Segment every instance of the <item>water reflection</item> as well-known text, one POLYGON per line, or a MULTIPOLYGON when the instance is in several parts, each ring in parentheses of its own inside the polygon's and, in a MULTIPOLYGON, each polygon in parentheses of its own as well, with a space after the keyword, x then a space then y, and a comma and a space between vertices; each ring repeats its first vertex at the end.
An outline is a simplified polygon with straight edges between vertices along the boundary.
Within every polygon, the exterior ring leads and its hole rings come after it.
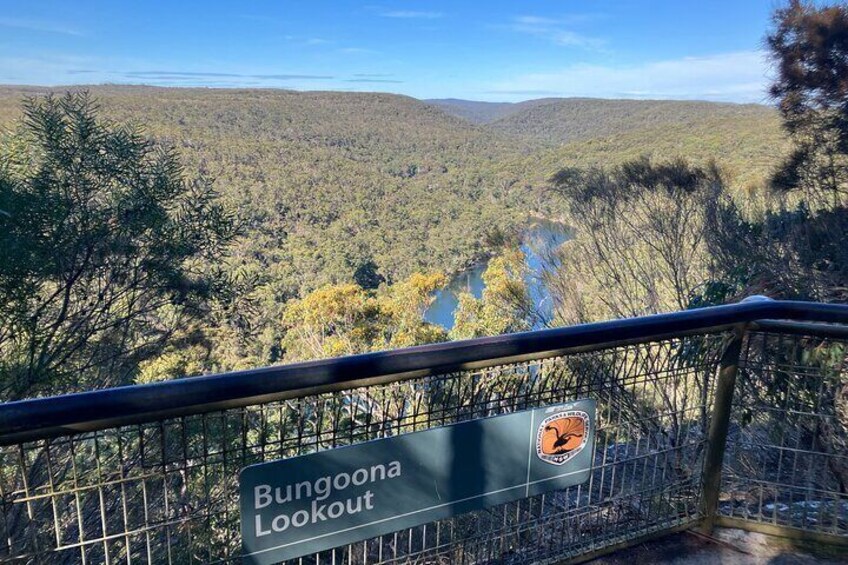
MULTIPOLYGON (((552 307, 550 293, 541 279, 546 257, 549 253, 571 237, 568 228, 563 224, 545 220, 533 220, 523 232, 521 248, 524 253, 528 272, 526 282, 531 299, 544 317, 550 316, 552 307)), ((476 298, 480 298, 485 287, 482 277, 488 262, 482 262, 457 275, 444 290, 437 293, 436 299, 425 314, 425 319, 429 322, 440 325, 449 330, 453 327, 455 310, 458 304, 458 293, 469 292, 476 298)))

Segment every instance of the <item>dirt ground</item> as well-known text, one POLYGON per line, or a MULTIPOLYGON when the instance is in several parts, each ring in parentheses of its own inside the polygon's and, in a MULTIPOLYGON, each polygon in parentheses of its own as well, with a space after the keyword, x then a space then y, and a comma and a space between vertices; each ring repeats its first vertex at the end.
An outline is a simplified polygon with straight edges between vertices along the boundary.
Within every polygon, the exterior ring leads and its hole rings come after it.
POLYGON ((776 565, 848 563, 848 548, 813 546, 802 547, 790 540, 734 529, 717 529, 711 537, 689 532, 677 534, 629 548, 589 562, 593 565, 638 565, 650 563, 669 565, 776 565))

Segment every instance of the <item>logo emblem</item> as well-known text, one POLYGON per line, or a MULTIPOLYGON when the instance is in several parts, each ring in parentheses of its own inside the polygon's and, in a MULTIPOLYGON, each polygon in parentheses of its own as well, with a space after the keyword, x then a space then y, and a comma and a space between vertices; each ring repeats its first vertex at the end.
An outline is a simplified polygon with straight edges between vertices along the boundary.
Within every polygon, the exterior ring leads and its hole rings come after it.
POLYGON ((538 428, 536 442, 536 452, 538 457, 545 462, 556 465, 562 465, 578 454, 586 446, 589 436, 589 415, 585 412, 578 410, 569 410, 553 414, 542 421, 538 428))

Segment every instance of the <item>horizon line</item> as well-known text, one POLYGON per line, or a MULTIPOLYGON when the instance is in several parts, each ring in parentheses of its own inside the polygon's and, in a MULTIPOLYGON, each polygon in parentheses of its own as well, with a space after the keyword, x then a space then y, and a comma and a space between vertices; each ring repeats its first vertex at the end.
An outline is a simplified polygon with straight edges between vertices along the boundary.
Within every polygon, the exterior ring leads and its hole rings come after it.
POLYGON ((145 83, 118 83, 104 82, 85 84, 72 83, 68 84, 30 84, 0 83, 0 89, 52 89, 117 88, 152 88, 166 90, 189 90, 226 91, 240 90, 253 91, 277 91, 298 93, 376 94, 408 98, 422 102, 445 102, 454 101, 487 104, 504 104, 513 105, 542 100, 595 100, 649 102, 698 102, 712 104, 722 104, 742 106, 749 105, 768 107, 773 105, 763 102, 739 102, 724 100, 712 100, 705 98, 661 97, 644 97, 573 95, 558 95, 554 94, 515 101, 499 100, 483 100, 450 96, 430 98, 420 98, 407 94, 388 91, 342 89, 301 89, 278 86, 201 85, 165 85, 145 83))

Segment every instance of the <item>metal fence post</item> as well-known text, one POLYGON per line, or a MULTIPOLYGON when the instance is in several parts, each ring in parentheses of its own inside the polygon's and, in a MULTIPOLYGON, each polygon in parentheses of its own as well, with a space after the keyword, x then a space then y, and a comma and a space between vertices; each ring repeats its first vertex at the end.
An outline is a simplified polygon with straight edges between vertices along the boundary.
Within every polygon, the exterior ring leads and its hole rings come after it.
POLYGON ((711 533, 715 524, 721 487, 721 475, 728 434, 735 385, 741 351, 747 327, 746 323, 735 328, 733 338, 725 350, 720 361, 720 368, 715 393, 704 466, 702 493, 702 512, 704 517, 699 529, 705 533, 711 533))

